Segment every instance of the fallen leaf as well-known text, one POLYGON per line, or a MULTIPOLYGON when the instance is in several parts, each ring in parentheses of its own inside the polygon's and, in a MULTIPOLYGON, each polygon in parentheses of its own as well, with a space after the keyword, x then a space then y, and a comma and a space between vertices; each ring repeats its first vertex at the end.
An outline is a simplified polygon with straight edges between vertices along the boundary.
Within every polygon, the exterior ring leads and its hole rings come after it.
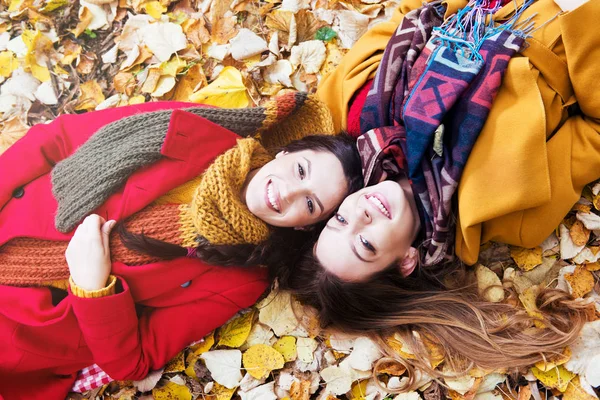
POLYGON ((590 230, 596 230, 600 229, 600 216, 597 215, 593 213, 589 212, 587 213, 579 212, 576 214, 576 218, 584 224, 585 228, 586 228, 590 230))
POLYGON ((585 227, 582 221, 578 220, 570 227, 570 236, 573 242, 577 246, 581 246, 586 244, 589 239, 590 235, 590 230, 585 227))
POLYGON ((167 11, 167 7, 165 6, 159 1, 153 0, 155 1, 150 1, 146 3, 144 3, 143 7, 148 15, 152 16, 154 19, 159 20, 163 14, 167 11))
POLYGON ((280 353, 281 353, 284 358, 285 362, 293 361, 297 359, 297 355, 296 338, 292 336, 283 336, 274 343, 272 347, 280 353))
POLYGON ((147 392, 155 388, 156 385, 161 378, 164 371, 164 369, 160 369, 158 370, 150 371, 147 376, 143 379, 138 381, 132 381, 133 386, 137 388, 141 392, 147 392))
POLYGON ((286 45, 290 42, 290 32, 292 28, 292 24, 294 30, 292 39, 292 45, 296 40, 296 23, 294 15, 291 11, 275 10, 267 15, 265 21, 265 25, 270 29, 278 33, 278 37, 280 42, 286 45))
POLYGON ((190 100, 197 103, 213 105, 225 108, 244 108, 249 106, 250 102, 244 82, 240 71, 233 67, 228 66, 223 69, 212 83, 196 92, 190 96, 190 100))
POLYGON ((182 28, 187 38, 196 48, 200 48, 204 44, 210 42, 210 34, 207 28, 206 29, 204 18, 195 19, 191 18, 183 22, 182 28))
POLYGON ((76 69, 78 73, 83 75, 88 74, 94 71, 96 62, 97 61, 96 56, 92 53, 87 52, 87 53, 80 55, 79 59, 79 63, 77 65, 76 69))
POLYGON ((336 31, 343 47, 349 49, 353 46, 356 41, 366 32, 368 28, 369 18, 355 11, 347 10, 337 12, 336 17, 338 21, 339 27, 336 31))
POLYGON ((310 400, 310 396, 311 380, 303 380, 301 381, 296 381, 292 382, 290 390, 290 400, 310 400))
POLYGON ((314 353, 317 348, 318 344, 316 340, 312 338, 297 338, 296 346, 298 355, 298 360, 299 360, 305 363, 312 363, 314 359, 314 353))
POLYGON ((251 347, 243 353, 243 365, 247 372, 256 379, 264 379, 271 371, 283 368, 285 362, 283 356, 278 351, 267 345, 259 344, 251 347))
POLYGON ((560 250, 561 258, 565 260, 570 259, 576 256, 584 247, 584 245, 577 246, 573 241, 570 234, 569 228, 564 224, 559 224, 560 246, 560 250))
POLYGON ((252 346, 257 344, 261 344, 272 345, 276 340, 273 331, 268 327, 259 322, 254 324, 248 338, 244 344, 240 349, 244 350, 252 346))
POLYGON ((475 267, 475 271, 479 294, 488 301, 493 302, 501 302, 504 298, 504 290, 501 282, 498 276, 488 268, 478 263, 475 267))
POLYGON ((402 364, 398 362, 390 360, 391 361, 384 361, 377 365, 376 372, 378 374, 385 374, 397 376, 401 376, 406 372, 407 368, 402 364))
POLYGON ((584 377, 589 384, 595 387, 600 386, 600 354, 598 350, 600 347, 600 320, 586 323, 580 332, 578 337, 570 347, 572 354, 570 360, 563 364, 565 368, 574 373, 584 377))
POLYGON ((315 39, 315 37, 319 29, 323 27, 324 23, 318 20, 312 12, 304 9, 297 12, 294 16, 296 24, 296 42, 300 44, 303 42, 308 41, 315 39))
POLYGON ((565 280, 568 282, 570 289, 571 294, 576 298, 582 297, 586 294, 590 292, 594 287, 595 281, 592 273, 582 266, 577 266, 573 273, 568 273, 564 275, 565 280))
POLYGON ((564 351, 558 356, 553 357, 548 360, 544 361, 543 360, 535 363, 535 367, 544 372, 554 368, 559 365, 562 365, 567 362, 570 358, 572 353, 570 349, 567 346, 564 351))
POLYGON ((7 78, 10 77, 13 71, 18 68, 19 64, 15 55, 12 51, 4 51, 0 53, 0 76, 7 78))
POLYGON ((241 370, 242 355, 241 351, 237 350, 216 350, 205 352, 199 357, 204 360, 215 382, 216 382, 230 389, 232 389, 239 385, 242 378, 241 370))
POLYGON ((299 322, 293 310, 291 294, 286 291, 282 291, 272 290, 267 297, 257 304, 257 308, 259 309, 259 321, 273 329, 274 333, 279 337, 288 334, 298 326, 299 322))
POLYGON ((527 271, 531 270, 542 263, 542 248, 538 247, 531 249, 524 248, 518 247, 511 247, 510 252, 511 256, 516 263, 522 270, 527 271))
POLYGON ((185 49, 187 45, 187 40, 180 25, 168 22, 156 22, 143 27, 141 33, 144 39, 144 43, 146 46, 161 62, 168 61, 175 52, 185 49))
POLYGON ((558 389, 561 393, 565 391, 569 383, 576 375, 566 369, 562 365, 548 371, 542 371, 532 366, 531 371, 535 377, 541 381, 547 388, 553 388, 558 389))
POLYGON ((291 49, 291 55, 289 60, 296 69, 300 65, 307 74, 318 73, 326 58, 326 48, 322 41, 316 40, 311 40, 309 41, 301 42, 299 45, 295 46, 291 49))
POLYGON ((598 397, 587 392, 582 386, 580 382, 580 378, 581 377, 577 376, 571 380, 568 385, 562 397, 562 400, 597 400, 598 397))
POLYGON ((11 118, 3 122, 0 129, 0 155, 13 144, 27 133, 30 127, 22 120, 22 116, 16 115, 11 118))
POLYGON ((269 66, 264 70, 263 75, 265 81, 271 84, 281 84, 287 87, 293 87, 290 77, 293 71, 293 67, 289 60, 278 60, 273 64, 269 66))
POLYGON ((147 76, 140 90, 144 93, 152 93, 156 88, 158 84, 159 80, 161 76, 160 72, 158 68, 149 68, 147 76))
POLYGON ((127 94, 125 95, 131 96, 136 88, 136 81, 134 76, 132 73, 128 72, 119 71, 115 76, 113 80, 113 86, 117 92, 127 94))
POLYGON ((96 106, 106 99, 102 92, 102 89, 96 80, 92 80, 84 83, 80 86, 81 96, 80 94, 78 105, 74 108, 77 110, 83 110, 87 111, 95 109, 96 106))
POLYGON ((216 382, 211 390, 210 389, 210 394, 216 397, 214 400, 230 400, 235 392, 237 388, 231 388, 231 389, 217 383, 216 382))
POLYGON ((221 345, 233 348, 238 348, 246 341, 250 333, 254 321, 255 309, 254 309, 230 321, 220 329, 220 337, 218 345, 221 345))
POLYGON ((76 27, 71 31, 75 37, 79 37, 88 27, 94 18, 92 12, 87 8, 83 7, 81 12, 79 15, 79 21, 76 27))
POLYGON ((449 377, 445 377, 444 381, 448 388, 460 394, 460 395, 464 395, 468 392, 474 387, 476 380, 482 378, 475 378, 468 375, 462 375, 464 376, 449 377))
POLYGON ((187 386, 174 383, 175 382, 168 381, 163 387, 157 388, 152 389, 152 393, 154 400, 170 400, 174 399, 183 400, 192 400, 192 395, 187 387, 187 386))
POLYGON ((193 92, 198 90, 207 85, 207 80, 202 68, 201 64, 193 64, 188 70, 183 77, 182 76, 176 86, 174 94, 171 100, 178 101, 190 101, 190 96, 193 92))
POLYGON ((348 358, 351 367, 358 370, 365 371, 370 371, 374 362, 382 357, 383 353, 377 344, 367 337, 359 337, 355 340, 353 349, 348 358))
POLYGON ((238 32, 236 36, 230 40, 232 57, 236 60, 243 60, 258 54, 260 54, 268 49, 267 42, 262 38, 250 30, 242 27, 238 32))
POLYGON ((351 390, 353 381, 349 370, 342 368, 338 366, 330 366, 320 371, 321 378, 326 382, 326 392, 332 393, 336 395, 341 395, 346 393, 351 390))
POLYGON ((541 329, 546 327, 543 321, 543 314, 539 310, 536 303, 537 296, 539 292, 539 288, 536 284, 536 286, 532 286, 526 289, 519 297, 526 311, 529 316, 535 319, 534 322, 535 326, 541 329))
POLYGON ((277 397, 274 392, 274 381, 267 383, 257 387, 247 392, 238 392, 239 396, 240 396, 241 400, 277 400, 277 397))
POLYGON ((39 85, 35 91, 34 95, 38 100, 44 104, 49 105, 54 105, 58 104, 58 99, 51 81, 47 81, 39 85))
POLYGON ((173 358, 168 362, 164 369, 164 372, 167 373, 179 372, 183 372, 185 368, 184 353, 180 352, 173 358))
POLYGON ((212 40, 217 44, 224 44, 229 42, 229 40, 236 36, 238 31, 237 24, 237 17, 230 11, 228 11, 220 17, 213 20, 211 35, 212 40))

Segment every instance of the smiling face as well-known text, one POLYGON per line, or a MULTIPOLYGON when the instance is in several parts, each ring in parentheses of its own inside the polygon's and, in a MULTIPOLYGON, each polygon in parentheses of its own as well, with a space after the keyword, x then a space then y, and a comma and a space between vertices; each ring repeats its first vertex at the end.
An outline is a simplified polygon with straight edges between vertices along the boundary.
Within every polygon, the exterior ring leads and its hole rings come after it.
POLYGON ((275 159, 253 173, 243 195, 246 205, 253 214, 270 225, 281 227, 302 227, 310 225, 329 217, 342 200, 348 189, 348 185, 341 163, 333 154, 323 151, 304 150, 290 153, 280 152, 275 159))
POLYGON ((328 221, 327 225, 320 235, 315 248, 315 255, 324 268, 341 279, 348 281, 361 281, 393 264, 396 261, 402 273, 406 275, 413 271, 416 264, 417 252, 411 245, 419 229, 418 217, 410 189, 392 181, 386 181, 363 189, 349 196, 344 200, 336 214, 328 221))

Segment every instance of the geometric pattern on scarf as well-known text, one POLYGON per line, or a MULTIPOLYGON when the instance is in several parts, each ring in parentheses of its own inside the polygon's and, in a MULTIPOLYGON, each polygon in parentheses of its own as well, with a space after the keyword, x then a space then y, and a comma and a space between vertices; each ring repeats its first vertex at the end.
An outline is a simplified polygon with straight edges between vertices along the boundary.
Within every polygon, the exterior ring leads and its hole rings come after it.
MULTIPOLYGON (((404 59, 404 65, 393 69, 398 75, 396 80, 405 87, 396 86, 392 97, 388 98, 386 91, 370 90, 376 98, 368 99, 371 105, 379 101, 379 108, 389 113, 385 125, 374 127, 359 137, 357 143, 362 160, 365 183, 370 184, 378 182, 384 171, 393 179, 404 173, 408 176, 416 200, 421 222, 421 262, 423 266, 430 266, 453 258, 455 226, 456 191, 465 165, 475 142, 484 125, 510 59, 523 46, 525 33, 513 28, 514 21, 530 2, 525 3, 511 21, 499 26, 472 24, 480 31, 474 32, 456 29, 456 20, 466 21, 470 18, 482 21, 487 13, 493 13, 499 5, 474 2, 440 26, 433 26, 431 36, 412 65, 404 59)), ((398 41, 407 42, 409 30, 404 23, 397 29, 406 32, 404 37, 394 36, 387 46, 386 52, 399 48, 398 41)), ((361 130, 365 121, 382 121, 372 109, 363 110, 361 117, 361 130)), ((429 15, 425 22, 431 22, 439 9, 425 5, 417 15, 423 17, 429 15)), ((378 71, 376 75, 389 76, 390 71, 378 71)), ((379 69, 386 69, 387 64, 381 62, 379 69)), ((420 19, 410 18, 413 24, 420 19)), ((470 25, 462 23, 461 29, 470 25)))

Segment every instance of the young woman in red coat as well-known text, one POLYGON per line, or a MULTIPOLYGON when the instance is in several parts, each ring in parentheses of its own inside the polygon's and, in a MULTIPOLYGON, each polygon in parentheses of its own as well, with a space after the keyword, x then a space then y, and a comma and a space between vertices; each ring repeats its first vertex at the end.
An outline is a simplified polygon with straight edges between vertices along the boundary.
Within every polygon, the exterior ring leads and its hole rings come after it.
MULTIPOLYGON (((249 259, 260 261, 259 254, 269 254, 267 241, 243 242, 267 223, 267 234, 273 236, 273 227, 305 227, 327 218, 347 193, 355 191, 362 180, 358 155, 352 143, 344 139, 325 139, 325 146, 309 140, 302 145, 293 144, 266 163, 266 152, 229 130, 194 113, 179 109, 191 105, 183 103, 152 103, 78 115, 65 115, 46 125, 37 125, 0 157, 0 305, 0 395, 7 399, 61 399, 68 393, 79 370, 96 362, 112 379, 142 379, 148 371, 160 368, 183 348, 224 323, 239 310, 252 305, 270 284, 264 268, 223 266, 249 259), (111 168, 111 158, 92 163, 95 172, 62 182, 57 174, 95 143, 91 135, 129 117, 142 118, 168 112, 167 129, 158 159, 128 174, 121 185, 113 189, 101 204, 88 212, 79 228, 62 231, 56 227, 73 218, 65 209, 77 215, 86 207, 73 208, 87 193, 69 200, 67 188, 92 191, 106 182, 102 168, 111 168), (170 259, 149 256, 145 258, 123 245, 116 232, 110 235, 111 262, 107 240, 115 221, 124 221, 127 230, 170 242, 184 253, 171 254, 170 259), (193 227, 207 232, 192 239, 169 236, 172 232, 187 232, 193 227), (207 218, 182 217, 193 205, 207 218), (235 173, 214 166, 227 166, 231 159, 244 161, 234 165, 235 173), (215 191, 217 200, 193 188, 204 183, 206 191, 215 191), (171 215, 181 224, 167 233, 162 232, 172 224, 171 215), (220 209, 221 199, 240 213, 220 209), (263 165, 254 169, 255 154, 260 154, 263 165), (243 145, 252 149, 249 158, 240 153, 243 145), (201 225, 209 218, 219 229, 201 225), (244 165, 249 165, 246 176, 239 177, 244 165), (231 183, 232 190, 220 190, 224 183, 231 183), (215 182, 205 182, 206 177, 217 177, 215 182)), ((123 158, 128 163, 134 156, 135 148, 123 158)), ((151 135, 153 126, 141 127, 151 135)), ((292 111, 302 108, 293 103, 292 111)))

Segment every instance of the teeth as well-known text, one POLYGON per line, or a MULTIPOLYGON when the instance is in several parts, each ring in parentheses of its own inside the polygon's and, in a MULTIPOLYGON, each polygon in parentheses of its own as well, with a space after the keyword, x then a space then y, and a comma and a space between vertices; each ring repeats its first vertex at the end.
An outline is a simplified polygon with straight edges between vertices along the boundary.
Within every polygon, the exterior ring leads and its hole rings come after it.
POLYGON ((267 192, 269 200, 269 201, 272 206, 276 211, 280 211, 278 206, 277 205, 275 195, 273 194, 273 190, 272 183, 269 183, 269 184, 267 188, 267 192))
POLYGON ((374 196, 369 196, 368 199, 370 201, 386 216, 389 218, 390 216, 389 212, 378 198, 374 196))

